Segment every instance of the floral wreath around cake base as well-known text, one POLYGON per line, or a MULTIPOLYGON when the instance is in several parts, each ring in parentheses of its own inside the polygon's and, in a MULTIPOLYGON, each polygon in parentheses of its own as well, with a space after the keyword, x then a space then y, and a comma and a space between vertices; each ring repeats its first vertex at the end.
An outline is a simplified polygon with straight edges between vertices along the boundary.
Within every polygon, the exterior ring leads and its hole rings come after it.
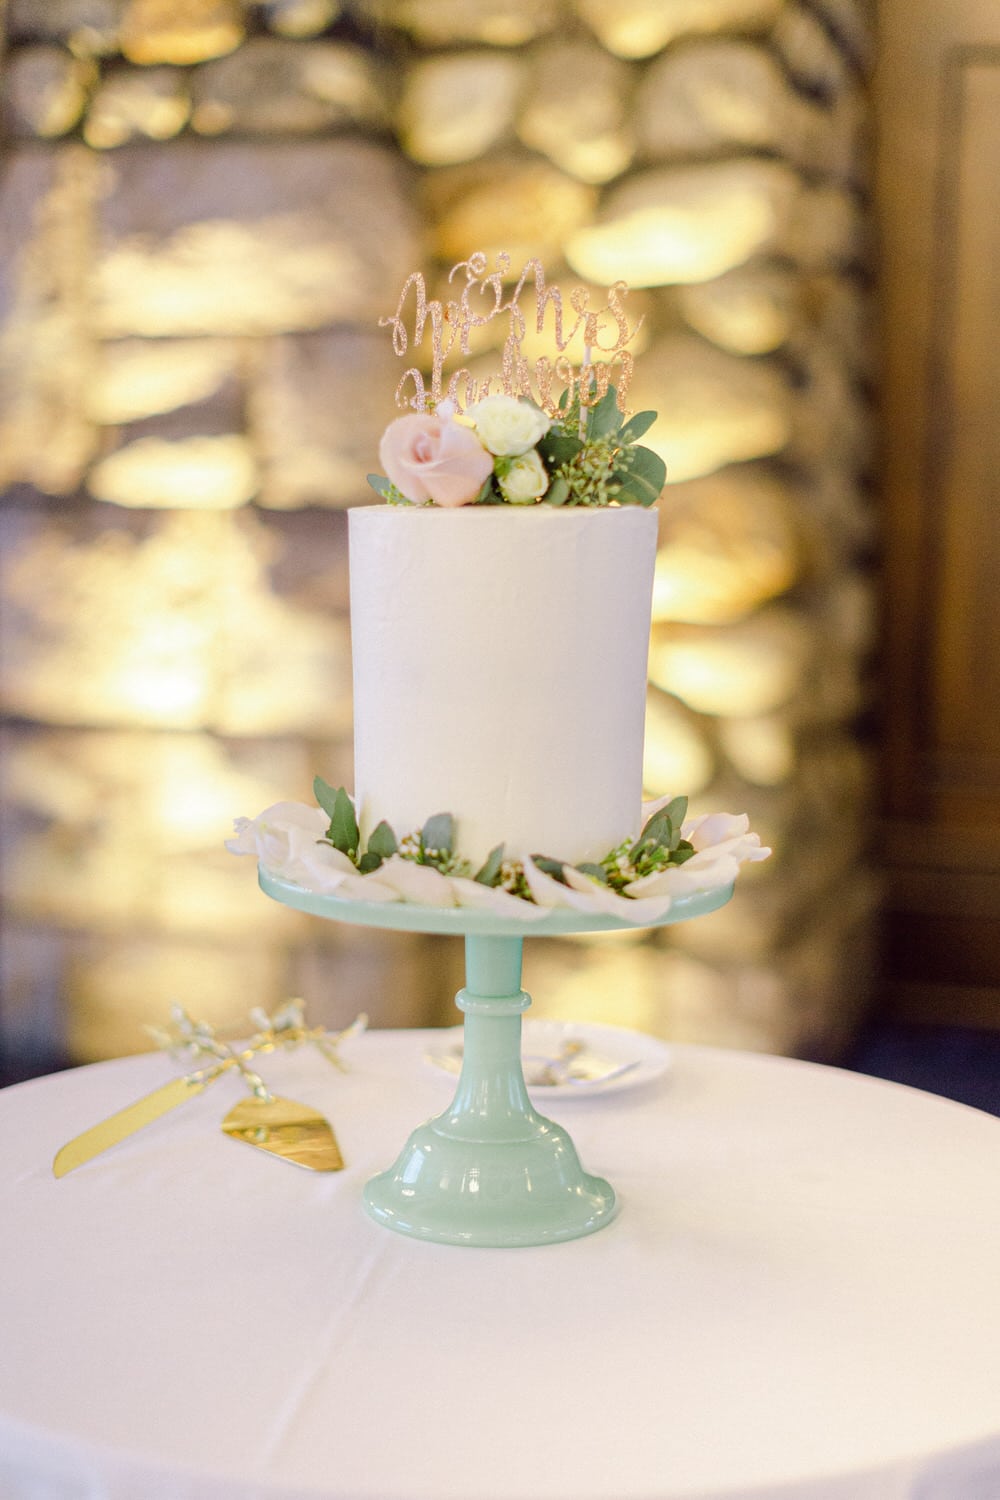
POLYGON ((312 892, 371 902, 405 902, 427 906, 476 908, 526 920, 541 918, 554 907, 613 916, 634 923, 655 922, 665 915, 676 898, 731 886, 743 863, 764 860, 771 852, 750 829, 746 814, 710 813, 688 819, 686 797, 664 797, 644 805, 641 832, 622 841, 599 862, 576 865, 541 854, 505 859, 503 844, 495 847, 478 870, 455 849, 455 819, 448 813, 432 815, 420 830, 399 838, 385 821, 377 825, 363 849, 354 801, 343 787, 334 789, 318 776, 313 784, 319 806, 280 801, 253 819, 235 819, 235 837, 225 842, 231 853, 254 856, 269 873, 312 892))

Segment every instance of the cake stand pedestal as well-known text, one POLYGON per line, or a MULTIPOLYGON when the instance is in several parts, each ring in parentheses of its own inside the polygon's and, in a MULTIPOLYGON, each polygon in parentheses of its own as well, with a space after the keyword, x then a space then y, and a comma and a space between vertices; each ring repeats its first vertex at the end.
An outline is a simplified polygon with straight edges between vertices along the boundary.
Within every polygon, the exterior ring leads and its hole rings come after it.
POLYGON ((328 919, 389 929, 455 934, 465 937, 466 983, 455 999, 465 1018, 462 1068, 454 1098, 446 1111, 414 1130, 393 1166, 368 1181, 363 1198, 370 1217, 397 1232, 440 1243, 490 1247, 530 1246, 579 1238, 605 1226, 616 1213, 616 1195, 609 1182, 585 1172, 568 1132, 536 1111, 527 1093, 521 1061, 521 1017, 532 1001, 521 988, 523 937, 634 929, 638 925, 665 925, 714 911, 730 898, 732 886, 678 899, 657 924, 628 924, 614 917, 557 909, 536 920, 519 920, 473 909, 352 901, 311 892, 261 870, 258 877, 263 892, 289 906, 328 919))

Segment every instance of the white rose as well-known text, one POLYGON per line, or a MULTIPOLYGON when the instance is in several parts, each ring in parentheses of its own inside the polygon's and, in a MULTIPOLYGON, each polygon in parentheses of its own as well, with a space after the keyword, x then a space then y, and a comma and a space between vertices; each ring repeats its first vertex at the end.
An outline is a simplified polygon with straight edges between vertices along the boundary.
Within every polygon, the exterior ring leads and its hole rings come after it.
POLYGON ((521 455, 498 467, 497 480, 502 496, 511 504, 532 504, 545 493, 549 485, 549 477, 538 453, 535 449, 521 455))
POLYGON ((478 437, 488 451, 496 456, 514 456, 522 454, 533 448, 551 426, 550 418, 534 404, 514 397, 498 394, 486 398, 468 409, 466 414, 474 421, 478 437))

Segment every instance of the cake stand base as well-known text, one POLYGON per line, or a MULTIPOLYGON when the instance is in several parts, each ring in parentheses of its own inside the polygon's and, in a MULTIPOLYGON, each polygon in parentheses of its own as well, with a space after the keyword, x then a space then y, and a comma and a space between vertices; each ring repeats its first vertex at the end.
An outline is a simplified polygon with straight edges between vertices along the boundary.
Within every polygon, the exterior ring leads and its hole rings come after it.
POLYGON ((369 1181, 364 1194, 365 1209, 378 1223, 404 1234, 441 1243, 488 1247, 532 1246, 578 1238, 601 1229, 615 1215, 616 1197, 609 1183, 584 1171, 569 1133, 534 1110, 527 1093, 521 1062, 521 1015, 531 1000, 520 988, 521 938, 472 936, 466 937, 466 986, 455 999, 465 1016, 462 1072, 450 1109, 413 1131, 394 1166, 369 1181))
POLYGON ((456 1094, 449 1109, 413 1132, 395 1164, 368 1182, 364 1197, 366 1211, 380 1224, 404 1234, 441 1243, 489 1247, 529 1246, 565 1241, 593 1233, 611 1221, 616 1211, 615 1193, 607 1182, 584 1171, 568 1133, 533 1109, 526 1090, 521 1061, 521 1015, 532 1001, 520 987, 523 938, 662 926, 715 911, 732 896, 732 884, 680 897, 653 923, 633 923, 613 915, 562 908, 532 912, 531 919, 468 908, 429 907, 401 902, 367 902, 309 890, 260 868, 259 881, 266 894, 298 910, 332 920, 380 928, 464 936, 466 949, 466 985, 455 1001, 465 1014, 463 1063, 456 1094))

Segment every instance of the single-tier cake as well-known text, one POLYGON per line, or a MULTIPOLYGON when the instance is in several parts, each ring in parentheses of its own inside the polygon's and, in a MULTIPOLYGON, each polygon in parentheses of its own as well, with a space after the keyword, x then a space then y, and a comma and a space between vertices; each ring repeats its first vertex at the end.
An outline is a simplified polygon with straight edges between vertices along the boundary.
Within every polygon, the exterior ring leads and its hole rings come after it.
POLYGON ((476 865, 501 842, 509 859, 542 852, 574 863, 599 859, 639 825, 647 658, 657 513, 635 506, 594 508, 541 505, 379 506, 352 509, 349 522, 355 740, 355 792, 363 843, 383 819, 400 834, 420 828, 432 813, 450 812, 460 829, 462 853, 476 865))
POLYGON ((606 308, 594 309, 580 288, 564 303, 535 260, 515 279, 506 255, 493 273, 479 253, 453 269, 449 280, 462 288, 445 303, 429 300, 421 273, 409 277, 390 325, 396 354, 407 355, 431 332, 430 390, 417 363, 404 372, 395 399, 412 410, 390 422, 378 447, 382 471, 368 480, 384 502, 350 511, 350 584, 354 685, 355 794, 315 778, 316 807, 279 802, 253 820, 238 819, 232 851, 257 854, 268 874, 347 900, 477 908, 527 921, 559 906, 639 923, 660 920, 677 896, 731 884, 740 863, 766 855, 743 814, 687 817, 687 797, 672 794, 642 808, 642 773, 646 672, 657 527, 655 504, 666 478, 662 456, 638 442, 656 420, 653 411, 627 412, 633 332, 623 315, 624 284, 608 287, 606 308), (496 318, 505 321, 501 393, 460 367, 444 387, 442 365, 448 351, 470 354, 470 334, 496 318), (534 329, 550 324, 558 356, 529 364, 522 352, 529 284, 534 286, 534 329), (581 335, 585 360, 577 370, 564 352, 581 335), (412 338, 403 315, 414 297, 412 338))

